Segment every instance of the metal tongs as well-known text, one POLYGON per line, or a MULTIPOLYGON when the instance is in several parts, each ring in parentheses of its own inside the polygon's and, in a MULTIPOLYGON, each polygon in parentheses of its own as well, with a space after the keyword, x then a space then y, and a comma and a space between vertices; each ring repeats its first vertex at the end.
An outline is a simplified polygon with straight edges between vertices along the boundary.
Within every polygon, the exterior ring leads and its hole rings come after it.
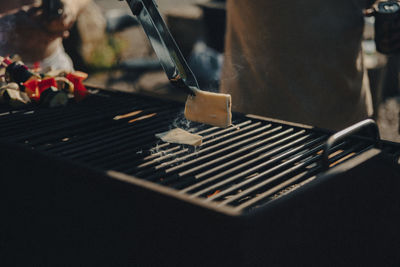
POLYGON ((193 73, 189 67, 164 21, 161 15, 154 0, 126 0, 132 12, 137 18, 149 39, 152 46, 155 51, 166 74, 171 83, 175 86, 182 89, 187 93, 191 95, 195 95, 196 90, 199 90, 199 85, 193 73))

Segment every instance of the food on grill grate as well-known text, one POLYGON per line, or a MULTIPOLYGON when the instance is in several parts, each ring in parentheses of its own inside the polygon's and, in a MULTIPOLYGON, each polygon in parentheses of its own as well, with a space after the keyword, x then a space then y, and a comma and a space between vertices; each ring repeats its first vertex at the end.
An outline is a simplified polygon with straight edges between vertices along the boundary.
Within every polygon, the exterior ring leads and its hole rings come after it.
POLYGON ((137 115, 143 112, 142 110, 138 110, 136 111, 130 112, 126 114, 120 115, 115 116, 113 119, 115 120, 119 120, 129 118, 137 115))
POLYGON ((143 120, 149 119, 157 115, 157 113, 153 113, 146 115, 133 119, 127 122, 130 123, 131 123, 143 120))
POLYGON ((184 130, 180 128, 175 128, 175 129, 165 132, 154 135, 167 143, 185 144, 195 146, 200 146, 202 143, 203 136, 197 134, 193 134, 184 130))
POLYGON ((232 124, 231 103, 231 96, 228 94, 222 94, 196 90, 196 96, 189 95, 186 102, 185 111, 185 117, 189 120, 202 123, 225 128, 232 124))
POLYGON ((7 103, 15 107, 16 106, 30 103, 31 101, 25 101, 26 96, 35 103, 48 107, 62 106, 67 104, 69 98, 73 98, 77 101, 83 100, 87 94, 87 90, 82 81, 87 78, 87 74, 83 72, 77 71, 69 73, 61 70, 51 71, 47 73, 38 73, 30 69, 21 61, 14 61, 6 56, 6 58, 0 57, 0 63, 4 70, 5 81, 9 83, 13 83, 17 84, 17 88, 13 88, 18 92, 10 92, 4 95, 7 99, 7 103), (10 102, 9 99, 16 100, 10 102))
POLYGON ((66 78, 64 77, 55 77, 55 78, 57 85, 56 87, 60 90, 67 92, 69 95, 73 95, 74 93, 74 87, 73 83, 66 78))
POLYGON ((18 84, 14 83, 9 83, 4 85, 0 88, 0 90, 12 89, 13 90, 19 90, 18 84))
POLYGON ((15 83, 10 83, 0 88, 0 103, 5 103, 11 106, 12 107, 18 107, 23 106, 31 102, 27 94, 23 92, 19 91, 18 85, 15 83))
POLYGON ((11 82, 15 82, 19 84, 23 83, 32 78, 40 78, 40 76, 36 74, 29 70, 27 66, 25 66, 23 62, 19 61, 12 62, 11 59, 7 58, 3 58, 2 60, 2 64, 6 69, 6 74, 5 72, 6 79, 10 81, 11 82))
POLYGON ((76 101, 80 101, 84 99, 87 96, 88 92, 86 88, 83 84, 83 81, 89 76, 85 73, 80 71, 74 71, 76 72, 69 73, 65 76, 74 86, 74 97, 76 101))
POLYGON ((66 92, 59 90, 52 86, 51 87, 47 89, 41 93, 40 104, 41 105, 47 107, 55 107, 64 106, 67 104, 68 100, 68 96, 66 92))

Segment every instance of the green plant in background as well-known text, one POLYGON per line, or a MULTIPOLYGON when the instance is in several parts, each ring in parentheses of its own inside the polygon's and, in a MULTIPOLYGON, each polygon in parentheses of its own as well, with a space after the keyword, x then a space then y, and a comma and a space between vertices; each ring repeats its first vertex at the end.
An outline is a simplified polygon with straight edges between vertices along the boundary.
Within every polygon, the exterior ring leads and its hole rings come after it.
POLYGON ((98 71, 106 69, 110 69, 114 67, 118 63, 121 58, 122 52, 127 45, 125 40, 113 35, 107 34, 101 42, 97 42, 86 61, 86 63, 90 71, 98 71))

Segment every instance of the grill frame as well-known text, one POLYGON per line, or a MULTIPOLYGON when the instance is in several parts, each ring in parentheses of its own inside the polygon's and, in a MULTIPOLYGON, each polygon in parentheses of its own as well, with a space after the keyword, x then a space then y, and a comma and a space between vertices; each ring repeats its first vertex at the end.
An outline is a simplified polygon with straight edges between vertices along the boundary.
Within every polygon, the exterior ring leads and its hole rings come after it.
MULTIPOLYGON (((345 226, 343 219, 334 219, 341 209, 349 220, 356 222, 357 218, 349 213, 346 203, 354 193, 354 187, 358 185, 362 189, 354 203, 355 208, 365 211, 359 200, 371 193, 376 182, 377 171, 381 172, 380 184, 389 184, 393 191, 387 189, 379 195, 389 192, 393 202, 394 191, 400 188, 393 171, 396 166, 392 163, 393 157, 384 152, 386 147, 393 148, 395 144, 383 141, 383 148, 365 151, 343 163, 317 175, 315 179, 293 191, 255 210, 243 212, 188 196, 170 188, 114 171, 104 172, 72 160, 58 158, 51 154, 28 149, 22 145, 17 145, 0 140, 0 160, 3 164, 6 176, 14 179, 1 179, 6 200, 3 204, 12 216, 1 225, 3 229, 7 229, 9 238, 11 255, 17 251, 25 251, 26 259, 9 259, 14 261, 40 262, 42 258, 31 248, 36 246, 48 252, 46 261, 54 263, 61 257, 71 263, 76 263, 78 259, 86 263, 127 263, 151 265, 166 261, 184 266, 195 258, 195 265, 212 264, 230 265, 239 263, 250 266, 267 262, 279 264, 294 263, 293 259, 308 262, 312 257, 315 262, 327 263, 326 259, 315 258, 314 252, 322 252, 321 248, 336 249, 337 254, 332 252, 328 258, 332 258, 354 255, 353 261, 361 259, 361 251, 356 251, 353 243, 346 247, 348 251, 318 239, 322 233, 327 234, 329 240, 338 241, 330 231, 334 228, 332 224, 317 226, 317 231, 307 226, 316 220, 326 222, 327 218, 338 223, 340 236, 351 233, 345 226), (378 163, 385 167, 370 171, 371 176, 361 177, 352 173, 368 173, 372 166, 378 163), (10 241, 11 237, 19 242, 28 238, 36 241, 24 246, 10 241), (311 254, 299 248, 303 243, 316 250, 311 254), (291 230, 283 233, 281 238, 275 230, 290 226, 291 230), (325 206, 336 202, 337 208, 324 211, 325 206), (329 187, 342 188, 346 185, 341 193, 331 192, 329 187), (305 223, 297 227, 294 218, 303 218, 305 223), (27 164, 21 169, 21 163, 30 162, 33 158, 36 164, 27 164), (321 197, 320 202, 315 205, 315 193, 321 197), (311 203, 313 207, 311 211, 303 208, 311 203), (36 232, 43 234, 43 240, 38 239, 36 232), (57 245, 53 248, 48 246, 52 241, 57 245), (71 251, 77 255, 67 259, 71 251), (288 258, 287 255, 294 255, 294 259, 288 258), (86 240, 94 240, 89 245, 86 240), (137 240, 133 245, 131 240, 137 240)), ((254 116, 259 119, 310 129, 312 127, 254 116)), ((372 202, 374 210, 378 210, 388 200, 372 202)), ((356 237, 360 237, 372 223, 368 223, 356 237)))

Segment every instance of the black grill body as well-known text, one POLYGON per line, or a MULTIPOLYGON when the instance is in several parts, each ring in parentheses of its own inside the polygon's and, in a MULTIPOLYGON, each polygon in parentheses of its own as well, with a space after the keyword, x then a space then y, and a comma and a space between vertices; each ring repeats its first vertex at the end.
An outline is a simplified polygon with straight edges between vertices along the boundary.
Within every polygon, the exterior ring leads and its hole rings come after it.
MULTIPOLYGON (((269 200, 241 209, 228 205, 219 205, 219 201, 207 201, 207 197, 193 197, 163 183, 114 170, 97 167, 77 158, 78 152, 62 155, 51 152, 43 145, 66 135, 77 136, 77 144, 86 138, 75 125, 79 125, 86 130, 91 129, 98 134, 108 126, 104 109, 91 106, 90 102, 83 105, 83 111, 71 125, 38 119, 45 127, 20 130, 16 128, 12 136, 1 137, 0 158, 2 173, 1 184, 3 200, 1 206, 5 216, 1 221, 1 261, 11 264, 33 263, 43 265, 66 264, 101 265, 135 265, 142 266, 167 265, 182 266, 195 265, 199 266, 210 265, 277 266, 322 265, 327 266, 366 264, 395 265, 400 262, 397 251, 400 239, 398 227, 399 216, 400 169, 395 159, 399 149, 396 144, 386 143, 379 149, 372 147, 369 141, 360 137, 350 142, 367 143, 349 158, 325 171, 312 172, 299 183, 289 185, 269 200), (97 119, 93 126, 84 119, 97 119)), ((108 100, 124 103, 121 97, 132 103, 138 97, 103 92, 108 100)), ((140 97, 141 108, 157 108, 154 99, 140 97)), ((87 154, 91 161, 92 153, 96 153, 112 158, 101 150, 88 146, 94 152, 87 154)), ((180 104, 161 101, 161 105, 180 109, 180 104)), ((121 151, 112 146, 109 151, 122 155, 121 151)), ((323 135, 327 132, 305 128, 304 129, 323 135)), ((72 109, 65 111, 66 117, 76 110, 72 109)), ((140 142, 129 149, 141 148, 140 142)), ((47 110, 41 116, 47 116, 53 110, 47 110)), ((138 127, 147 127, 144 120, 138 127)))

